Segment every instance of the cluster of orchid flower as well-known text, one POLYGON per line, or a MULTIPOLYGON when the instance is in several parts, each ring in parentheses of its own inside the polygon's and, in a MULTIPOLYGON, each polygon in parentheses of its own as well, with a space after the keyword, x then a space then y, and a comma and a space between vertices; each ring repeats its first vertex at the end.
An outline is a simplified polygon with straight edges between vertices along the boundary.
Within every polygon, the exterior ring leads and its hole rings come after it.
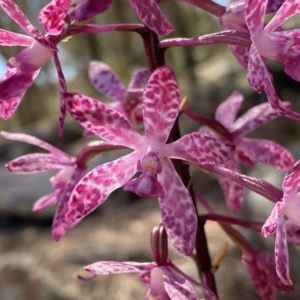
POLYGON ((286 149, 271 140, 251 139, 243 136, 281 115, 300 122, 300 115, 292 109, 290 103, 281 101, 274 89, 271 76, 265 65, 266 59, 281 61, 287 74, 295 80, 300 82, 300 33, 299 29, 285 30, 280 25, 300 11, 300 2, 296 0, 237 0, 226 8, 210 0, 170 0, 189 4, 207 11, 218 18, 223 30, 195 38, 180 38, 162 39, 174 29, 162 11, 157 0, 128 0, 142 23, 95 25, 90 18, 103 12, 111 6, 113 0, 53 0, 39 12, 38 21, 44 28, 45 34, 35 28, 13 0, 0 0, 1 9, 26 32, 27 36, 0 29, 0 45, 5 46, 22 46, 27 47, 7 62, 7 70, 0 82, 0 116, 4 119, 11 117, 28 89, 47 60, 53 59, 57 71, 60 93, 59 135, 63 136, 63 125, 67 111, 85 130, 84 136, 93 136, 101 139, 86 144, 75 158, 30 135, 0 132, 4 138, 33 144, 50 152, 30 154, 15 159, 6 165, 10 172, 21 174, 37 173, 52 170, 58 170, 52 181, 54 192, 37 200, 33 208, 35 212, 57 203, 52 229, 53 238, 58 242, 65 233, 103 203, 114 190, 121 187, 142 197, 158 197, 162 222, 152 231, 151 240, 154 262, 148 263, 99 261, 85 268, 93 277, 100 274, 137 272, 141 281, 150 288, 146 296, 158 299, 199 299, 192 285, 202 288, 205 299, 218 299, 211 263, 206 261, 209 257, 203 225, 207 219, 217 221, 243 253, 242 260, 246 266, 260 299, 276 299, 276 292, 286 292, 294 290, 289 272, 289 260, 287 243, 300 244, 299 197, 297 192, 300 181, 300 165, 286 149), (258 93, 265 92, 269 101, 253 107, 235 121, 236 116, 244 97, 236 91, 219 106, 214 119, 195 113, 182 103, 176 78, 171 68, 165 65, 163 53, 169 47, 213 44, 217 43, 227 44, 239 63, 246 68, 249 84, 258 93), (91 61, 89 68, 90 81, 99 91, 113 100, 112 104, 106 104, 85 95, 68 91, 60 61, 57 46, 62 40, 80 33, 100 34, 111 31, 137 32, 143 40, 149 67, 137 70, 126 88, 112 69, 103 62, 91 61), (245 187, 258 193, 274 203, 274 208, 265 223, 243 220, 218 214, 202 196, 194 193, 190 181, 188 169, 190 164, 217 174, 228 208, 235 214, 242 209, 245 187), (240 163, 252 168, 256 161, 287 172, 281 190, 262 180, 240 174, 240 163), (197 256, 196 263, 202 275, 202 284, 182 272, 168 257, 167 237, 181 254, 197 256), (253 248, 247 241, 232 225, 237 225, 260 231, 265 237, 276 234, 274 256, 253 248), (128 148, 134 150, 126 155, 88 170, 87 161, 100 152, 128 148), (180 112, 205 125, 196 132, 180 136, 178 122, 180 112), (196 199, 207 210, 208 214, 198 215, 196 199), (265 15, 275 14, 269 22, 265 25, 265 15), (133 177, 139 171, 139 177, 133 177))

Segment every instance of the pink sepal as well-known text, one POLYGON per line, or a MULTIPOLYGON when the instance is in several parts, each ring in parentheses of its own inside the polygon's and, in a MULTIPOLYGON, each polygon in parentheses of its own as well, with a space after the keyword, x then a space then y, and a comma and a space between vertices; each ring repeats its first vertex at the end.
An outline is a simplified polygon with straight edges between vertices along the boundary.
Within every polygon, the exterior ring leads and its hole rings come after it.
POLYGON ((281 201, 276 203, 268 218, 264 224, 262 228, 262 235, 265 237, 267 237, 272 234, 276 231, 277 224, 279 220, 279 218, 283 217, 282 214, 283 216, 285 206, 283 202, 282 203, 281 201))
POLYGON ((149 144, 158 144, 162 145, 166 143, 167 139, 179 112, 180 98, 177 81, 174 72, 167 66, 163 66, 153 71, 144 90, 142 104, 145 132, 149 144))
POLYGON ((218 164, 226 162, 231 154, 235 147, 234 145, 228 142, 225 142, 220 139, 208 136, 203 135, 199 133, 195 132, 196 133, 187 134, 183 136, 178 140, 173 143, 165 145, 163 149, 165 156, 172 158, 180 159, 188 161, 194 164, 218 164))
POLYGON ((28 46, 32 44, 33 40, 33 38, 31 37, 20 34, 19 34, 2 29, 0 29, 0 45, 3 46, 28 46))
POLYGON ((44 209, 45 208, 55 204, 56 203, 59 196, 59 193, 62 191, 56 190, 54 192, 48 195, 42 197, 37 200, 36 201, 33 206, 32 210, 35 212, 37 212, 44 209))
POLYGON ((275 253, 276 271, 278 276, 284 284, 289 285, 293 284, 292 283, 292 282, 289 275, 289 257, 287 245, 286 235, 286 231, 284 222, 284 218, 283 216, 279 216, 278 220, 276 233, 275 248, 275 253))
POLYGON ((101 165, 95 168, 81 179, 74 189, 68 204, 68 209, 65 218, 66 223, 73 224, 78 222, 88 214, 94 210, 106 200, 110 193, 127 183, 137 171, 137 163, 141 158, 141 153, 137 152, 133 152, 116 160, 101 165))
POLYGON ((143 23, 148 27, 159 35, 168 35, 173 29, 172 25, 164 15, 160 9, 156 1, 154 0, 149 0, 145 2, 144 0, 130 0, 130 2, 133 8, 143 23))
POLYGON ((136 150, 141 149, 145 149, 146 145, 145 139, 139 135, 124 116, 107 105, 89 97, 81 94, 71 93, 67 93, 65 96, 66 105, 68 110, 74 119, 84 127, 100 137, 110 142, 132 148, 136 150))
POLYGON ((157 174, 157 178, 163 189, 167 192, 164 197, 158 197, 163 222, 169 238, 176 249, 181 253, 185 255, 190 255, 194 248, 197 224, 197 218, 190 194, 182 182, 174 168, 171 162, 168 158, 163 158, 162 163, 162 173, 157 174))

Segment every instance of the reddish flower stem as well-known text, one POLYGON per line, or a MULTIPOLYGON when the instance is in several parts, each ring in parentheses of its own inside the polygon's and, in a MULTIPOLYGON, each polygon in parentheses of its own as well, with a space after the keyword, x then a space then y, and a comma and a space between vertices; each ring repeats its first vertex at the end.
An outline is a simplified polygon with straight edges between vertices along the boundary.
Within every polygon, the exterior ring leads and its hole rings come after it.
POLYGON ((217 17, 223 16, 221 15, 224 14, 227 8, 217 3, 210 0, 180 0, 180 2, 182 2, 190 4, 198 7, 204 10, 217 17))
MULTIPOLYGON (((213 293, 217 296, 217 292, 215 280, 212 268, 210 256, 208 248, 206 236, 204 228, 205 221, 199 220, 197 229, 196 238, 196 242, 195 246, 196 250, 196 255, 195 259, 199 275, 203 284, 209 287, 213 293)), ((140 33, 143 39, 144 47, 148 62, 151 72, 152 72, 159 67, 165 65, 164 49, 158 47, 159 42, 157 34, 147 28, 145 31, 140 33)), ((194 205, 197 215, 198 215, 196 203, 192 186, 191 187, 190 182, 189 165, 183 164, 178 160, 172 160, 174 166, 178 174, 189 191, 193 200, 194 205)), ((167 142, 171 143, 177 140, 181 137, 178 121, 177 118, 171 131, 167 142)))

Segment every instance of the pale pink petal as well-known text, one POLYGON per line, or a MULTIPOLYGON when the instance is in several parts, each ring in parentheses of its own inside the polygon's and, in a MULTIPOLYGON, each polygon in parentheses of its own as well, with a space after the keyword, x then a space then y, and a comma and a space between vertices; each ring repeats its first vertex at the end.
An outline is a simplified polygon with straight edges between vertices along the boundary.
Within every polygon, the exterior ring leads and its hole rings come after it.
POLYGON ((112 4, 112 0, 100 0, 102 1, 96 0, 86 0, 83 2, 74 9, 70 14, 71 19, 78 21, 82 21, 90 18, 103 12, 108 9, 111 4, 112 4))
POLYGON ((288 170, 294 165, 295 161, 291 153, 286 149, 280 145, 273 141, 269 140, 257 139, 252 139, 244 138, 238 142, 238 147, 243 149, 244 152, 253 160, 273 167, 279 170, 288 170))
MULTIPOLYGON (((245 22, 251 34, 252 38, 254 38, 254 39, 260 35, 263 30, 264 22, 264 18, 267 4, 268 0, 259 0, 261 1, 253 0, 247 0, 245 6, 244 14, 245 18, 245 22)), ((248 55, 251 56, 251 54, 248 55)))
POLYGON ((296 14, 300 11, 300 4, 298 0, 286 0, 283 4, 269 23, 265 26, 265 30, 266 32, 270 32, 274 31, 282 24, 288 19, 296 14))
MULTIPOLYGON (((244 114, 239 118, 237 119, 231 128, 234 137, 239 137, 248 133, 254 130, 279 116, 277 112, 271 107, 269 103, 262 103, 251 108, 244 114)), ((291 107, 289 102, 284 102, 281 104, 287 107, 291 107)))
POLYGON ((160 266, 161 271, 162 269, 165 289, 170 298, 171 299, 192 300, 197 300, 199 299, 195 291, 194 290, 192 285, 187 279, 180 276, 174 272, 174 270, 167 266, 160 266))
POLYGON ((103 94, 115 101, 122 101, 125 95, 126 89, 116 74, 107 64, 97 61, 90 61, 88 73, 91 82, 98 91, 103 94))
POLYGON ((78 222, 88 214, 90 213, 105 201, 110 194, 110 193, 127 183, 137 171, 137 163, 142 154, 138 152, 134 152, 130 154, 113 161, 106 163, 95 168, 82 178, 75 188, 70 198, 68 206, 68 211, 64 220, 70 224, 78 222))
POLYGON ((284 284, 288 285, 292 284, 291 280, 289 276, 289 257, 287 245, 285 224, 284 223, 284 217, 280 216, 278 220, 276 233, 275 248, 275 253, 276 271, 278 276, 284 284))
POLYGON ((159 35, 168 35, 173 29, 172 25, 164 15, 160 9, 158 5, 155 0, 150 0, 146 1, 142 0, 130 0, 130 2, 133 8, 137 14, 138 16, 142 21, 148 27, 159 35))
POLYGON ((222 124, 228 129, 230 130, 232 124, 236 117, 236 115, 241 105, 244 98, 240 93, 236 92, 234 92, 224 101, 219 105, 216 111, 215 118, 218 121, 222 124))
POLYGON ((84 270, 91 273, 95 275, 121 274, 124 273, 138 273, 144 271, 148 271, 156 267, 156 263, 146 263, 128 262, 124 262, 104 261, 100 261, 84 267, 84 270))
POLYGON ((149 78, 151 73, 149 69, 147 68, 141 68, 136 70, 135 70, 131 77, 130 84, 129 82, 128 89, 139 89, 144 88, 149 78))
POLYGON ((144 90, 143 97, 143 112, 145 132, 148 142, 152 144, 165 144, 179 112, 180 98, 178 86, 176 78, 172 70, 166 65, 155 70, 152 74, 144 90))
POLYGON ((45 208, 55 204, 56 203, 58 199, 58 194, 62 191, 56 190, 54 192, 48 195, 44 196, 40 198, 35 202, 32 210, 35 212, 37 212, 44 209, 45 208))
POLYGON ((19 157, 13 160, 6 164, 6 166, 10 172, 18 174, 31 174, 48 171, 49 170, 60 170, 66 166, 70 166, 74 163, 70 161, 60 160, 60 157, 53 156, 53 154, 33 153, 35 154, 30 154, 19 157))
POLYGON ((285 206, 283 202, 281 201, 280 201, 275 204, 275 205, 268 218, 264 224, 262 228, 262 235, 265 237, 267 237, 275 232, 279 218, 283 218, 282 214, 284 213, 284 208, 285 206))
MULTIPOLYGON (((240 211, 242 207, 244 196, 244 188, 240 185, 225 177, 221 176, 219 176, 219 182, 224 194, 226 202, 227 205, 232 212, 236 213, 240 211)), ((240 172, 238 164, 238 162, 232 159, 229 159, 224 165, 224 166, 232 171, 239 172, 240 172)))
POLYGON ((5 138, 11 140, 19 141, 34 145, 50 152, 60 160, 63 161, 69 162, 73 162, 73 158, 67 154, 63 152, 57 148, 33 136, 25 134, 19 133, 11 133, 3 131, 1 131, 0 134, 5 138))
POLYGON ((32 44, 33 40, 31 37, 20 34, 19 34, 2 29, 0 29, 0 45, 5 46, 28 46, 32 44))
POLYGON ((167 191, 165 197, 158 198, 161 212, 162 220, 167 232, 169 238, 176 249, 181 253, 185 255, 190 255, 193 251, 195 243, 197 224, 197 218, 194 206, 190 194, 182 182, 169 159, 164 158, 162 162, 162 173, 157 174, 157 178, 165 191, 167 191))
POLYGON ((300 227, 296 225, 293 221, 289 220, 284 220, 285 224, 284 225, 286 229, 287 240, 288 242, 298 246, 300 245, 300 227))
POLYGON ((66 18, 69 7, 72 1, 70 0, 52 0, 50 3, 41 10, 38 16, 38 19, 39 23, 43 25, 44 29, 48 34, 53 35, 57 35, 61 33, 63 29, 66 22, 66 18))
POLYGON ((195 132, 183 136, 178 140, 173 143, 164 145, 163 150, 164 156, 172 158, 180 159, 188 161, 194 164, 215 164, 224 163, 232 153, 234 149, 234 145, 228 142, 225 142, 220 139, 200 134, 200 133, 195 132))
POLYGON ((125 117, 107 105, 96 100, 81 94, 69 93, 66 96, 66 101, 67 107, 72 117, 85 128, 107 141, 127 147, 135 149, 144 149, 146 145, 145 139, 139 135, 125 117))
POLYGON ((67 183, 67 185, 63 191, 59 195, 58 202, 58 206, 56 210, 52 225, 52 235, 55 241, 59 241, 68 229, 69 229, 76 225, 78 221, 71 224, 65 223, 65 218, 68 208, 68 202, 73 191, 76 185, 86 172, 87 168, 82 166, 76 166, 70 178, 67 183))
POLYGON ((9 15, 11 18, 13 20, 26 32, 33 37, 42 36, 42 35, 39 30, 34 27, 26 16, 17 5, 13 0, 0 0, 0 5, 7 15, 9 15))

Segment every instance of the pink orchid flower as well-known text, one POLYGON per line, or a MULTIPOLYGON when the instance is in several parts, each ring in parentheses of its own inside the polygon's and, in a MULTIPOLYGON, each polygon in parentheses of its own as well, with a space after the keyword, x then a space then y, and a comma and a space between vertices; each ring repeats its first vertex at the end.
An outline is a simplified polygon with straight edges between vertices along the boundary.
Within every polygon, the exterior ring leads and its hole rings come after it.
POLYGON ((250 275, 251 279, 258 294, 262 300, 276 300, 276 292, 285 293, 293 291, 294 287, 291 285, 286 285, 282 283, 282 282, 276 274, 274 257, 267 253, 262 251, 254 250, 249 254, 243 254, 242 261, 246 266, 250 275))
MULTIPOLYGON (((149 289, 145 297, 151 299, 168 300, 172 299, 191 300, 197 300, 199 299, 190 282, 178 268, 174 265, 169 258, 164 264, 158 265, 154 262, 149 263, 127 262, 119 262, 109 261, 97 262, 83 268, 94 276, 100 275, 130 273, 138 273, 141 281, 150 288, 149 289)), ((213 293, 205 286, 193 280, 193 283, 199 287, 205 292, 207 300, 215 300, 217 299, 213 293)), ((79 278, 84 280, 85 278, 80 276, 79 278)))
POLYGON ((38 75, 40 69, 48 59, 52 58, 53 52, 56 48, 47 38, 43 36, 41 32, 33 26, 25 15, 15 3, 11 0, 0 0, 0 5, 2 8, 29 36, 27 36, 0 29, 0 45, 7 46, 26 46, 26 49, 22 51, 15 56, 9 59, 7 64, 8 68, 0 82, 0 117, 6 119, 12 116, 22 99, 26 91, 33 83, 34 78, 38 75))
POLYGON ((113 70, 105 63, 97 61, 91 61, 89 65, 89 77, 91 82, 98 91, 114 101, 111 106, 125 116, 133 126, 137 130, 141 129, 143 125, 142 111, 141 109, 143 88, 144 88, 150 75, 149 69, 145 68, 136 69, 132 75, 128 88, 124 86, 119 78, 113 70))
POLYGON ((68 226, 64 221, 64 216, 66 212, 68 201, 72 191, 77 183, 87 172, 86 162, 90 154, 92 156, 106 150, 119 149, 121 147, 100 141, 88 143, 79 153, 76 158, 72 157, 53 146, 32 136, 24 134, 15 134, 1 131, 1 135, 7 139, 28 143, 49 151, 49 153, 37 153, 25 155, 17 158, 9 162, 6 166, 10 172, 18 174, 31 174, 43 172, 51 170, 58 170, 57 174, 51 178, 51 183, 54 190, 51 194, 42 197, 36 201, 33 207, 33 211, 37 212, 58 202, 58 205, 54 217, 52 227, 52 234, 55 240, 59 241, 61 237, 71 226, 68 226))
POLYGON ((282 187, 283 189, 283 196, 281 200, 276 203, 274 208, 262 228, 262 234, 266 237, 276 232, 275 249, 276 270, 277 274, 284 284, 292 284, 289 275, 289 260, 287 244, 287 239, 295 244, 299 244, 299 230, 300 224, 299 219, 300 211, 299 207, 300 195, 297 191, 300 184, 300 161, 297 161, 290 172, 288 172, 284 178, 282 187), (284 221, 284 216, 288 218, 290 222, 284 221))
POLYGON ((49 34, 54 35, 58 35, 62 32, 66 25, 71 23, 83 21, 103 12, 112 4, 112 0, 53 0, 40 11, 38 18, 39 23, 43 25, 45 31, 49 34))
POLYGON ((272 107, 280 114, 293 119, 300 120, 300 115, 290 109, 284 108, 274 89, 268 72, 262 57, 283 62, 285 71, 287 74, 297 81, 300 81, 300 67, 299 36, 300 30, 280 31, 275 30, 291 17, 300 12, 300 5, 298 1, 294 0, 286 0, 282 5, 268 24, 264 27, 264 19, 268 0, 259 1, 253 0, 247 0, 245 6, 245 20, 251 36, 252 44, 249 51, 248 70, 248 80, 253 89, 259 92, 265 91, 272 107))
MULTIPOLYGON (((278 115, 271 107, 269 103, 264 103, 256 106, 250 109, 243 115, 235 121, 236 115, 244 99, 241 94, 234 92, 231 96, 219 105, 216 111, 215 119, 223 125, 231 133, 232 139, 231 141, 236 147, 229 160, 224 163, 224 166, 233 171, 240 173, 240 169, 239 164, 240 162, 249 167, 253 167, 255 162, 259 162, 273 167, 279 170, 287 170, 291 168, 295 162, 293 157, 290 152, 278 144, 270 140, 245 138, 244 135, 258 128, 268 122, 278 117, 278 115)), ((219 176, 219 182, 224 194, 228 207, 234 212, 238 212, 242 207, 244 195, 244 190, 242 186, 225 177, 219 176)), ((216 133, 207 127, 200 127, 199 132, 218 137, 216 133)), ((285 103, 286 106, 290 104, 285 103)))
POLYGON ((173 27, 169 21, 165 16, 159 7, 156 0, 150 0, 146 1, 142 0, 129 0, 130 3, 133 8, 141 21, 148 27, 152 30, 159 35, 167 35, 171 32, 173 31, 173 27))
POLYGON ((39 211, 58 202, 52 225, 52 234, 55 240, 58 241, 60 236, 67 230, 67 226, 63 221, 63 217, 67 207, 66 205, 71 192, 78 181, 86 172, 86 167, 81 165, 77 165, 75 158, 70 156, 53 146, 32 136, 24 134, 15 134, 2 131, 1 135, 8 139, 28 143, 49 151, 49 153, 35 153, 22 156, 9 162, 6 166, 10 172, 18 174, 31 174, 53 170, 58 170, 58 173, 53 177, 51 179, 52 186, 55 191, 50 194, 42 197, 36 201, 33 207, 33 211, 39 211))
POLYGON ((112 143, 125 146, 135 151, 114 161, 98 166, 86 175, 77 185, 70 199, 68 212, 65 219, 67 223, 72 224, 80 220, 104 202, 112 191, 122 186, 126 189, 144 197, 158 197, 163 221, 169 237, 178 251, 184 254, 191 254, 194 246, 197 223, 197 218, 190 194, 186 188, 175 170, 170 158, 181 159, 196 164, 207 163, 211 164, 224 163, 228 158, 233 146, 229 143, 197 133, 189 134, 170 144, 165 144, 179 112, 180 98, 177 82, 175 76, 169 67, 164 66, 157 69, 151 76, 144 90, 142 106, 145 132, 145 137, 141 136, 132 126, 124 116, 109 106, 81 94, 66 94, 67 107, 72 117, 84 127, 105 140, 112 143), (143 173, 137 178, 130 180, 137 171, 143 173))

